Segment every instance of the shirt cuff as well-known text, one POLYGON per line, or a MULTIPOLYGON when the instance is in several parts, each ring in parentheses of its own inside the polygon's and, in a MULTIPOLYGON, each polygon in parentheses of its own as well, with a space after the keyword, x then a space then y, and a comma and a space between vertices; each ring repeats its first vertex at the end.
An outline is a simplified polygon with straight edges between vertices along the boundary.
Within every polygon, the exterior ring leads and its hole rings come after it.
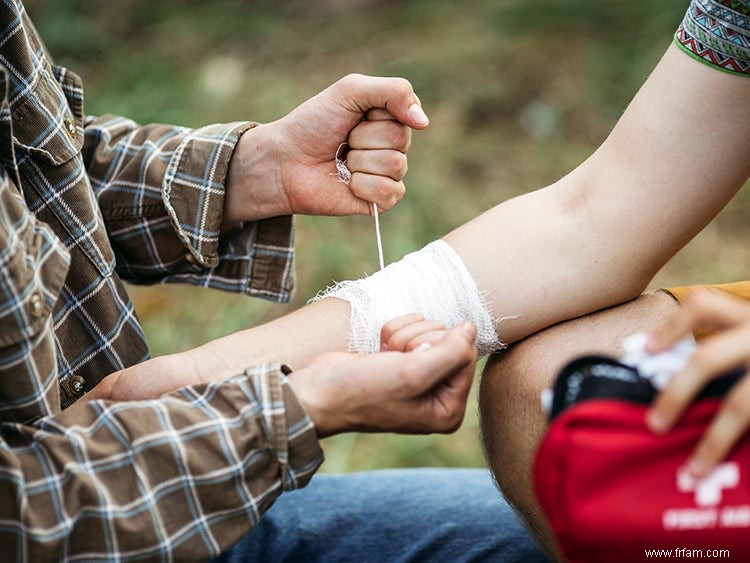
POLYGON ((232 154, 242 133, 256 124, 246 122, 213 125, 193 130, 180 142, 166 170, 163 186, 163 199, 167 212, 179 238, 188 250, 194 262, 204 267, 211 268, 217 266, 219 259, 218 255, 219 235, 222 223, 226 179, 232 154))
POLYGON ((294 221, 292 216, 284 216, 243 223, 241 228, 220 239, 219 235, 222 224, 226 180, 230 161, 241 134, 258 124, 248 122, 208 126, 194 130, 182 140, 168 166, 164 180, 163 201, 178 237, 187 250, 186 259, 193 264, 193 268, 172 276, 164 281, 184 281, 196 285, 243 293, 280 302, 289 302, 294 283, 294 221))
POLYGON ((322 463, 324 458, 317 437, 314 425, 296 396, 285 374, 291 371, 279 363, 255 366, 246 370, 246 374, 253 386, 260 407, 266 433, 276 452, 280 473, 280 481, 284 490, 289 491, 305 486, 322 463))

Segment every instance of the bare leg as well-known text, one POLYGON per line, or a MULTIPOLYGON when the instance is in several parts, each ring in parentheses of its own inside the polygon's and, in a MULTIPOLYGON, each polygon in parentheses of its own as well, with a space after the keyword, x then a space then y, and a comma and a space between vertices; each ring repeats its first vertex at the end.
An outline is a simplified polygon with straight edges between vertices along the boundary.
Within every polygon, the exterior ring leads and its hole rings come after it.
POLYGON ((535 452, 546 426, 546 420, 542 412, 539 398, 541 390, 549 386, 561 367, 576 356, 591 353, 603 353, 617 356, 620 352, 620 342, 627 335, 652 328, 675 312, 679 306, 676 300, 666 293, 660 291, 646 294, 629 303, 556 325, 522 340, 502 354, 490 358, 482 376, 480 391, 480 409, 483 437, 487 458, 500 488, 510 502, 517 508, 545 550, 554 554, 554 540, 533 494, 531 478, 532 465, 535 452))

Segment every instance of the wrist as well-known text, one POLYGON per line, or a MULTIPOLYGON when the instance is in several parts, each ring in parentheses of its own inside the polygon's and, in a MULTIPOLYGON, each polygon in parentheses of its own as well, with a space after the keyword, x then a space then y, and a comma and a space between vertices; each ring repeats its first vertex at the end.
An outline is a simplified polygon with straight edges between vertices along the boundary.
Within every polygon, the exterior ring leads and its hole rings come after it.
POLYGON ((291 373, 287 377, 299 401, 303 406, 314 425, 319 439, 327 437, 347 431, 343 423, 338 419, 336 406, 330 403, 332 397, 323 391, 314 371, 308 367, 291 373))
POLYGON ((225 186, 224 212, 222 226, 224 230, 230 229, 238 223, 291 214, 291 207, 283 187, 279 150, 275 142, 275 124, 259 124, 245 131, 239 138, 230 161, 225 186))

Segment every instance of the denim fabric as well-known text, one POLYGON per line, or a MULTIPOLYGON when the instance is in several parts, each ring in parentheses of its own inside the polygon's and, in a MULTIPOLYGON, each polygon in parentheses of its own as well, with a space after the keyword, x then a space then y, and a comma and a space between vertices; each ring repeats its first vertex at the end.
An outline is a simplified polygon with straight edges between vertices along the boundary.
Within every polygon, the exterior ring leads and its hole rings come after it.
POLYGON ((257 527, 229 551, 215 561, 223 563, 295 561, 314 562, 391 562, 416 561, 445 562, 484 561, 536 563, 548 561, 494 485, 488 471, 476 469, 404 469, 337 475, 317 474, 306 488, 283 494, 261 520, 257 527))

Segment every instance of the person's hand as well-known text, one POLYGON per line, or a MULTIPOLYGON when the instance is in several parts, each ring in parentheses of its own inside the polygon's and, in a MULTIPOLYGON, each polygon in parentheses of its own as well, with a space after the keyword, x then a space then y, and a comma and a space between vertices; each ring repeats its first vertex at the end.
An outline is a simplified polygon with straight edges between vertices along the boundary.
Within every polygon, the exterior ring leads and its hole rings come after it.
MULTIPOLYGON (((738 299, 703 290, 694 293, 675 316, 652 333, 646 350, 655 353, 666 350, 698 328, 718 329, 717 333, 702 342, 683 369, 675 375, 666 388, 660 393, 647 416, 646 423, 655 433, 664 433, 671 429, 693 399, 709 381, 736 368, 750 368, 750 305, 738 299)), ((699 478, 708 475, 715 465, 722 460, 750 426, 750 378, 745 377, 737 383, 727 395, 720 410, 695 448, 687 465, 694 477, 699 478)))
POLYGON ((225 204, 224 224, 292 213, 322 215, 371 214, 371 202, 376 203, 381 211, 390 209, 400 201, 406 191, 403 181, 407 168, 406 152, 411 143, 411 129, 424 129, 429 122, 410 83, 406 79, 374 77, 353 74, 345 77, 299 106, 280 120, 251 129, 241 136, 230 165, 225 204), (342 143, 348 143, 350 151, 344 156, 347 166, 352 173, 350 186, 341 182, 336 173, 335 158, 337 150, 342 143))
POLYGON ((308 410, 320 437, 348 431, 393 432, 418 434, 456 431, 463 419, 467 399, 472 382, 477 354, 474 345, 476 330, 471 323, 466 322, 448 331, 443 330, 439 339, 429 338, 435 342, 427 349, 414 352, 384 352, 368 355, 345 353, 327 353, 318 357, 306 367, 291 373, 289 377, 298 397, 308 410))
POLYGON ((441 340, 445 334, 445 326, 438 321, 427 320, 417 312, 392 319, 381 328, 381 351, 393 351, 408 352, 427 349, 441 340))

